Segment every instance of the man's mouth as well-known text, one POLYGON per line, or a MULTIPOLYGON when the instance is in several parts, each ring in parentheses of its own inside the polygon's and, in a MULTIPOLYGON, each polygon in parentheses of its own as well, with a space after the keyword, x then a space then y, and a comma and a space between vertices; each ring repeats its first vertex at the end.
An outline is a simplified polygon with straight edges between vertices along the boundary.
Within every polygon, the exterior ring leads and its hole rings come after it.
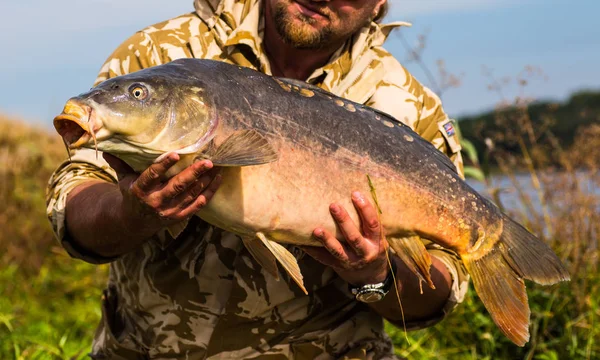
POLYGON ((294 0, 294 2, 298 10, 304 15, 308 17, 316 19, 323 18, 328 18, 328 15, 327 15, 321 10, 320 9, 302 2, 294 0))

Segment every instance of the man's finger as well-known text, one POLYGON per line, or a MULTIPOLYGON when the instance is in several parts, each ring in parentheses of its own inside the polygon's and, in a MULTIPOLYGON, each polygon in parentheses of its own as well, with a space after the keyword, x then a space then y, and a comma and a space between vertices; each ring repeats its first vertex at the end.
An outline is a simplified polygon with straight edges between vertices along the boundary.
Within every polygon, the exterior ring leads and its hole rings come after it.
POLYGON ((356 191, 352 193, 352 200, 354 205, 361 220, 362 231, 365 238, 377 241, 381 238, 381 227, 377 213, 377 211, 373 205, 359 192, 356 191))
POLYGON ((339 261, 332 256, 326 249, 317 247, 309 246, 302 246, 301 249, 316 260, 322 264, 334 268, 339 268, 339 261))
POLYGON ((358 257, 362 257, 365 252, 365 240, 359 229, 350 217, 346 210, 341 206, 337 204, 332 204, 330 207, 330 212, 338 225, 346 241, 354 251, 358 257))
POLYGON ((220 185, 222 181, 221 175, 217 174, 213 180, 203 192, 186 208, 180 212, 180 216, 186 218, 191 216, 198 211, 208 203, 212 198, 216 192, 220 185))
POLYGON ((169 153, 160 161, 151 165, 143 172, 140 175, 133 185, 143 192, 147 192, 152 189, 158 184, 160 183, 168 170, 170 168, 179 160, 179 155, 175 153, 169 153))
MULTIPOLYGON (((177 197, 174 200, 173 204, 177 206, 182 210, 186 208, 196 200, 209 186, 214 179, 215 175, 212 171, 206 173, 198 180, 193 184, 185 191, 177 197)), ((167 197, 167 199, 173 199, 168 197, 167 197)))
POLYGON ((336 259, 347 266, 350 262, 350 260, 343 245, 332 234, 322 229, 318 228, 314 230, 313 234, 317 239, 321 241, 326 250, 336 259))
POLYGON ((172 199, 183 193, 191 187, 196 185, 200 179, 204 181, 203 187, 207 186, 210 181, 210 176, 205 176, 206 171, 210 170, 213 165, 208 159, 194 163, 180 173, 171 178, 163 190, 162 189, 163 195, 166 199, 172 199))

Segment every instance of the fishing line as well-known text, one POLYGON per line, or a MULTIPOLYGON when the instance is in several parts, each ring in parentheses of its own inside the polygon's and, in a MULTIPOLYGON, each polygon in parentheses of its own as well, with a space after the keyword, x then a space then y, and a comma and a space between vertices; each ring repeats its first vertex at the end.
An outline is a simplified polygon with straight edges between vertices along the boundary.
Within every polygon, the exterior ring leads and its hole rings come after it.
POLYGON ((91 110, 88 115, 88 127, 90 131, 90 133, 93 139, 94 143, 95 152, 96 160, 98 159, 98 147, 97 140, 94 128, 94 124, 90 122, 91 118, 91 110))
MULTIPOLYGON (((410 346, 410 341, 407 334, 407 330, 406 325, 404 312, 402 304, 399 293, 397 282, 395 275, 394 268, 391 261, 389 253, 389 249, 386 245, 386 258, 391 272, 397 299, 401 312, 403 328, 405 339, 410 346)), ((385 237, 382 224, 381 223, 381 216, 382 212, 378 201, 376 193, 375 188, 369 175, 366 174, 368 182, 370 188, 370 192, 375 204, 377 209, 377 213, 378 221, 380 225, 380 244, 386 244, 385 237)))
POLYGON ((63 144, 64 144, 68 155, 69 161, 70 162, 72 162, 71 154, 70 150, 69 145, 65 139, 63 137, 63 144))

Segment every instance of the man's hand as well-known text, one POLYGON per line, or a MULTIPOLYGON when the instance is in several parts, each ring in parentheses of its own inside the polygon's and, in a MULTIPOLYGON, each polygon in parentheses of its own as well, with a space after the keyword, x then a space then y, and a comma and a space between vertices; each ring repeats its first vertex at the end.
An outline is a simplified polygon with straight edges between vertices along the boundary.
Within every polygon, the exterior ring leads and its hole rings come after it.
POLYGON ((333 268, 339 275, 343 279, 349 283, 357 286, 382 282, 386 278, 389 271, 389 266, 386 255, 388 245, 382 234, 383 230, 379 222, 376 210, 372 204, 359 192, 353 192, 352 201, 360 217, 360 228, 354 223, 345 209, 339 204, 331 204, 329 209, 340 230, 346 239, 345 243, 339 241, 334 235, 323 229, 317 227, 313 233, 316 238, 323 243, 324 248, 310 247, 303 247, 303 250, 320 262, 333 268))
POLYGON ((98 255, 107 258, 112 258, 131 252, 164 227, 187 219, 210 201, 221 182, 221 177, 213 170, 211 161, 198 161, 170 179, 166 179, 166 173, 180 158, 174 152, 161 161, 152 165, 140 174, 133 171, 127 164, 113 156, 105 153, 103 158, 116 170, 119 181, 118 187, 105 181, 91 180, 83 183, 74 188, 67 197, 66 214, 67 229, 79 251, 92 258, 98 255))
MULTIPOLYGON (((360 218, 360 229, 351 219, 343 207, 338 204, 330 204, 330 211, 345 239, 345 243, 336 239, 334 235, 320 228, 315 229, 313 233, 323 244, 324 248, 308 247, 303 247, 303 250, 320 262, 333 268, 342 279, 355 286, 378 283, 384 281, 390 270, 386 255, 388 244, 382 235, 383 230, 374 207, 362 194, 355 191, 352 195, 352 200, 360 218)), ((417 276, 410 271, 406 265, 395 256, 390 253, 390 259, 396 266, 397 270, 395 274, 396 284, 382 301, 369 303, 371 308, 385 318, 397 324, 402 321, 409 321, 429 319, 433 316, 439 316, 441 310, 449 297, 452 284, 452 279, 446 266, 436 257, 432 257, 431 277, 436 287, 435 291, 426 286, 422 287, 417 276), (400 298, 404 309, 404 313, 397 299, 400 298)))
POLYGON ((221 177, 216 171, 212 170, 213 164, 209 160, 197 161, 170 179, 166 179, 166 173, 179 159, 179 155, 172 152, 159 162, 151 165, 141 174, 137 174, 124 162, 110 154, 104 153, 104 158, 117 173, 119 180, 119 187, 123 196, 122 207, 123 216, 131 220, 135 227, 148 233, 154 233, 164 227, 181 221, 186 220, 208 203, 220 185, 221 177))

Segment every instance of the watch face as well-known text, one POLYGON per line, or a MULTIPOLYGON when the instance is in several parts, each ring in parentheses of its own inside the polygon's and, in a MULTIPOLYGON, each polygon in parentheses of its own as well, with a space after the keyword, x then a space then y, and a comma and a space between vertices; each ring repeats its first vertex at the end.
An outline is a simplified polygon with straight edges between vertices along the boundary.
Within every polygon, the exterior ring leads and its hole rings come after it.
POLYGON ((374 292, 369 292, 361 293, 356 296, 357 300, 361 301, 362 302, 368 303, 380 301, 384 296, 382 293, 373 291, 374 292))

